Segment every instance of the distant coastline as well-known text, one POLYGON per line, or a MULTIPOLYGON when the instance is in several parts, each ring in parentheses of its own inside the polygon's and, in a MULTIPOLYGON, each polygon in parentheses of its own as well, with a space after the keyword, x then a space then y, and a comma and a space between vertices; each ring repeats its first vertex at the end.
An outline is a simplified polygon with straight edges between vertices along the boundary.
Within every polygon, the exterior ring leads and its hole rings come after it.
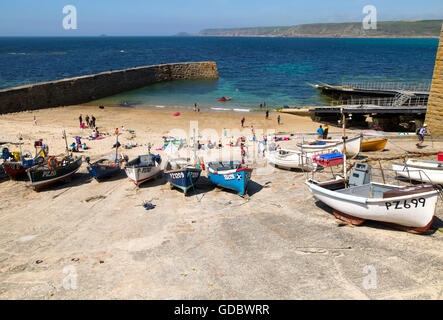
POLYGON ((363 29, 361 22, 333 23, 325 23, 305 24, 293 26, 250 27, 244 28, 204 29, 195 34, 180 32, 175 36, 202 36, 206 37, 210 36, 227 37, 269 37, 292 38, 437 38, 439 37, 443 21, 443 20, 427 20, 405 21, 381 21, 377 23, 377 29, 371 29, 367 30, 363 29))
MULTIPOLYGON (((343 35, 326 35, 310 34, 306 34, 294 36, 272 35, 205 35, 196 34, 192 35, 187 35, 187 37, 214 37, 239 38, 243 37, 245 38, 249 37, 262 38, 333 38, 337 39, 341 38, 346 39, 384 39, 382 38, 389 39, 438 39, 438 36, 428 36, 424 35, 420 36, 406 36, 408 35, 398 36, 385 35, 375 36, 365 36, 343 35)), ((182 35, 174 35, 177 36, 182 37, 182 35)))

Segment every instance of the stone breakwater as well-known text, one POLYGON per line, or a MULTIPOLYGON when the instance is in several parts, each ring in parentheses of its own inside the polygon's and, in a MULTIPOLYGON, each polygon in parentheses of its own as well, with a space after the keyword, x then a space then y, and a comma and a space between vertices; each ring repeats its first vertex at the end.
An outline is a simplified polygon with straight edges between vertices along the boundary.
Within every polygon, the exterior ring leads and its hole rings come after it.
POLYGON ((215 79, 219 77, 217 66, 215 62, 189 62, 185 63, 177 63, 147 66, 105 72, 77 77, 58 80, 27 85, 0 90, 0 114, 53 107, 80 104, 113 95, 123 92, 140 88, 160 82, 189 79, 215 79))
POLYGON ((425 121, 429 126, 433 135, 443 136, 443 25, 442 28, 438 47, 437 51, 436 60, 434 70, 430 95, 429 98, 426 117, 425 121))

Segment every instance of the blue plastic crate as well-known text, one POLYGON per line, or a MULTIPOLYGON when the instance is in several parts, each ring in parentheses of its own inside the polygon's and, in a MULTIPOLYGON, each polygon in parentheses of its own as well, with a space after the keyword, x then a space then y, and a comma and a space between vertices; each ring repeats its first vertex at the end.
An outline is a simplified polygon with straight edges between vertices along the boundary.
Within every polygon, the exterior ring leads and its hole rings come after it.
POLYGON ((318 156, 322 159, 327 160, 329 160, 339 158, 343 158, 343 154, 339 153, 329 153, 331 154, 326 154, 318 156))

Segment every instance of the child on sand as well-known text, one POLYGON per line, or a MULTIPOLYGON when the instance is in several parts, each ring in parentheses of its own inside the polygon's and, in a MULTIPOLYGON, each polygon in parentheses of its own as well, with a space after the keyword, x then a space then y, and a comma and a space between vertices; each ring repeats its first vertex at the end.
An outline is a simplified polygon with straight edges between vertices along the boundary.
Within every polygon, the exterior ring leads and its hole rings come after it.
POLYGON ((418 137, 419 141, 416 145, 418 147, 420 147, 422 144, 424 140, 424 135, 427 134, 432 133, 429 131, 427 131, 427 124, 423 124, 423 128, 422 126, 417 132, 418 137))

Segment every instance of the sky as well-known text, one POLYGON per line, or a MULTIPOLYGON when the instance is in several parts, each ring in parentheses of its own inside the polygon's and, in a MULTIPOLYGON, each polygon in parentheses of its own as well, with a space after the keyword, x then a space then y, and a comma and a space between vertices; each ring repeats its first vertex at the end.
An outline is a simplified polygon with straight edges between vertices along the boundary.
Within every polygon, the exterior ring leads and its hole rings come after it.
POLYGON ((173 35, 180 32, 196 33, 205 28, 227 28, 265 26, 289 26, 308 23, 353 22, 361 21, 365 15, 362 8, 370 4, 376 7, 378 21, 403 20, 443 19, 443 0, 291 0, 95 0, 0 0, 0 36, 92 36, 104 34, 111 35, 173 35), (75 6, 77 14, 77 29, 63 29, 63 19, 68 15, 63 13, 63 8, 67 5, 75 6))

